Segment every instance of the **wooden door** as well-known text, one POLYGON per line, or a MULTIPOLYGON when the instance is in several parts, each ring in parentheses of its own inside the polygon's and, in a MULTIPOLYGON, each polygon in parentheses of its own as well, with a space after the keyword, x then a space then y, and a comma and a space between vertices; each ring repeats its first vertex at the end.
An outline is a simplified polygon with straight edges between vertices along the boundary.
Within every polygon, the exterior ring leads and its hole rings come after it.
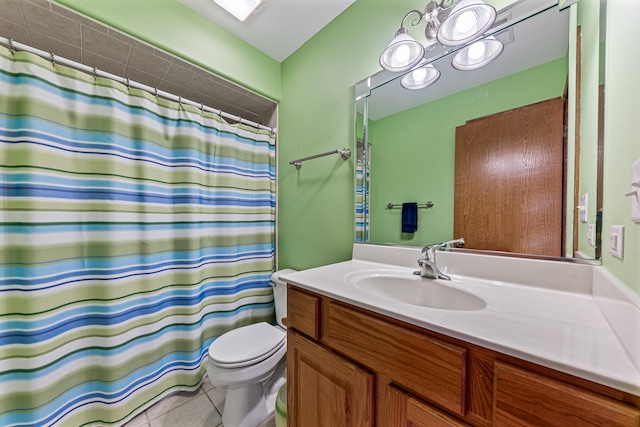
POLYGON ((563 98, 556 98, 470 121, 456 129, 454 219, 454 238, 464 237, 466 248, 554 256, 562 256, 564 187, 563 98))
POLYGON ((311 341, 293 331, 288 331, 288 376, 291 387, 288 391, 288 408, 287 423, 289 427, 362 427, 374 425, 373 408, 373 397, 374 377, 357 365, 322 346, 311 341))

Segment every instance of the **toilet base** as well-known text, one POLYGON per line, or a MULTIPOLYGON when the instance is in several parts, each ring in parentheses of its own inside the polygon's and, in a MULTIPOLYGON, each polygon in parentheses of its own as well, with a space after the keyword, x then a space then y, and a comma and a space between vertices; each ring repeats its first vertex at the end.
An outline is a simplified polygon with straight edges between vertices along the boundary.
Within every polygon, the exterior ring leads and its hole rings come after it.
MULTIPOLYGON (((224 410, 222 416, 223 425, 226 427, 256 427, 271 415, 264 395, 262 384, 258 384, 236 388, 228 387, 227 391, 224 410)), ((272 413, 275 408, 271 408, 272 413)))
POLYGON ((224 409, 222 415, 222 422, 225 427, 255 427, 257 426, 275 413, 275 402, 280 386, 286 382, 286 359, 283 359, 270 379, 263 383, 258 383, 236 387, 228 385, 227 389, 224 409))

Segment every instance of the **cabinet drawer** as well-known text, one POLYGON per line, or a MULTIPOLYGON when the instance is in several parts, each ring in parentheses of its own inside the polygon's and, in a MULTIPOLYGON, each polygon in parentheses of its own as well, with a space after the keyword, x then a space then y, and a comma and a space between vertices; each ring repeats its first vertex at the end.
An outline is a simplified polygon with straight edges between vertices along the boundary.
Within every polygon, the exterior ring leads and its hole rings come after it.
POLYGON ((297 330, 307 335, 312 338, 316 339, 320 339, 320 298, 302 291, 288 285, 287 290, 287 318, 288 326, 297 330))
POLYGON ((413 397, 392 386, 389 393, 390 399, 390 406, 389 410, 390 418, 388 425, 392 427, 410 426, 415 427, 468 427, 468 424, 462 422, 418 399, 413 397))
POLYGON ((495 364, 494 426, 501 426, 588 426, 640 426, 640 411, 632 407, 517 367, 498 361, 495 364))
POLYGON ((377 372, 393 379, 394 383, 413 393, 461 415, 465 413, 465 388, 467 367, 466 349, 445 342, 376 317, 368 315, 333 302, 329 302, 323 321, 323 340, 331 347, 377 372))

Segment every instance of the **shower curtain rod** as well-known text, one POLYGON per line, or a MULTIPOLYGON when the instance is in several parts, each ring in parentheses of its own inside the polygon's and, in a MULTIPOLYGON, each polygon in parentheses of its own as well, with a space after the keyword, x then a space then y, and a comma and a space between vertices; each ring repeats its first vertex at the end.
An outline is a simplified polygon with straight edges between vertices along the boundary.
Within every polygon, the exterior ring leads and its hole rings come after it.
POLYGON ((222 111, 172 94, 144 84, 100 70, 95 67, 91 67, 69 59, 56 55, 52 52, 48 52, 0 36, 0 42, 6 46, 13 52, 19 50, 35 54, 49 60, 54 63, 58 63, 72 67, 91 75, 108 78, 131 87, 143 90, 156 96, 160 96, 169 100, 193 106, 205 111, 211 112, 222 117, 247 125, 272 132, 277 134, 277 128, 271 128, 249 120, 222 111))

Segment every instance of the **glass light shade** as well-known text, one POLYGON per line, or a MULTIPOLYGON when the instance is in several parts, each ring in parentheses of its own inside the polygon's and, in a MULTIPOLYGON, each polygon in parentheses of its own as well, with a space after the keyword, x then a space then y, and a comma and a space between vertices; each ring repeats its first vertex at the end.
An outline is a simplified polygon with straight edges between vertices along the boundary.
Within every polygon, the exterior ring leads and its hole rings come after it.
POLYGON ((416 90, 425 88, 436 82, 440 76, 440 72, 430 64, 422 65, 427 62, 424 60, 417 67, 403 77, 400 83, 403 88, 411 90, 416 90))
POLYGON ((248 19, 252 14, 256 12, 258 7, 262 4, 264 0, 214 0, 216 4, 220 6, 240 21, 244 21, 248 19))
POLYGON ((460 0, 445 21, 441 24, 437 34, 437 38, 440 43, 447 46, 456 46, 467 43, 479 37, 487 31, 494 24, 497 14, 495 8, 486 4, 481 0, 460 0))
POLYGON ((491 36, 487 37, 487 38, 477 41, 462 49, 456 54, 452 61, 452 66, 457 69, 462 71, 473 70, 485 66, 497 58, 502 52, 504 48, 503 44, 491 36))
POLYGON ((393 72, 403 72, 411 69, 423 59, 424 55, 424 47, 409 35, 405 28, 400 28, 387 48, 383 52, 380 57, 380 66, 386 70, 393 72))

